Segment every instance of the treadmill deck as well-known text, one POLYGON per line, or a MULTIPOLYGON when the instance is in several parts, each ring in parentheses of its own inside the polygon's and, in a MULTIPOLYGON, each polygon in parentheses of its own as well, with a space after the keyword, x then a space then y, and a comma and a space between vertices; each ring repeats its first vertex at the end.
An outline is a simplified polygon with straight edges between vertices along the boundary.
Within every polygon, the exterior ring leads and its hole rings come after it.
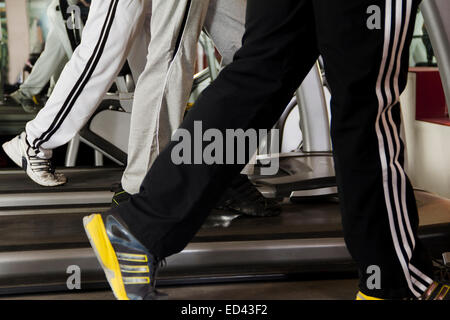
MULTIPOLYGON (((240 216, 232 212, 214 211, 194 239, 183 252, 168 259, 168 266, 161 270, 162 283, 178 283, 186 281, 208 281, 265 274, 287 274, 309 271, 354 270, 354 266, 343 241, 339 204, 334 200, 306 201, 302 203, 283 203, 283 211, 279 217, 256 218, 240 216)), ((64 190, 51 190, 51 195, 69 196, 65 205, 53 204, 51 198, 43 205, 17 204, 2 206, 2 199, 8 199, 17 195, 13 187, 7 188, 5 184, 12 176, 26 178, 21 171, 0 172, 0 208, 0 293, 40 291, 45 286, 64 290, 67 266, 76 265, 82 269, 82 280, 86 287, 104 284, 104 276, 89 245, 82 226, 82 217, 89 213, 108 211, 111 194, 109 190, 111 183, 117 182, 121 174, 121 169, 93 169, 77 170, 64 170, 71 180, 64 190), (104 200, 91 204, 71 204, 70 199, 75 194, 84 192, 94 196, 103 193, 104 200), (90 191, 83 190, 84 186, 90 186, 90 191)), ((420 236, 435 256, 450 249, 450 201, 418 190, 416 194, 421 218, 420 236)), ((46 197, 45 189, 26 183, 30 195, 46 197)), ((12 181, 12 186, 19 186, 19 182, 12 181)))

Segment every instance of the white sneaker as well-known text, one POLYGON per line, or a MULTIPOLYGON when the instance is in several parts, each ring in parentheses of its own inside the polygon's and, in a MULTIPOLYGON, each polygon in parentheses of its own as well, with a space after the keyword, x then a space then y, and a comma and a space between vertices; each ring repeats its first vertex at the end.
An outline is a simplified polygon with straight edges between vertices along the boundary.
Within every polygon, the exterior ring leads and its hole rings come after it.
POLYGON ((57 186, 65 184, 67 182, 67 178, 62 173, 55 173, 54 169, 51 163, 51 159, 45 159, 38 157, 35 151, 28 143, 26 139, 26 133, 24 132, 10 141, 3 144, 3 148, 5 152, 9 157, 12 160, 19 166, 23 168, 31 179, 40 185, 45 186, 57 186))

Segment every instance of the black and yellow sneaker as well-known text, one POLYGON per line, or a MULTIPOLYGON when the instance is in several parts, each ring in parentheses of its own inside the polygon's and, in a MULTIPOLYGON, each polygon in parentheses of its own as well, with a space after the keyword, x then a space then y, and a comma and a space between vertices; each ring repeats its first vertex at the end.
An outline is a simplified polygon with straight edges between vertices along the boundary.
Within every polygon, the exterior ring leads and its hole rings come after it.
POLYGON ((111 191, 114 192, 111 205, 112 208, 118 207, 121 203, 128 201, 130 199, 131 195, 125 191, 120 183, 119 184, 115 184, 111 187, 111 191))
POLYGON ((433 282, 433 283, 427 290, 423 295, 420 300, 440 300, 449 301, 450 299, 450 285, 444 283, 438 282, 433 282))
POLYGON ((114 214, 108 213, 103 216, 99 214, 95 214, 88 216, 83 219, 83 224, 91 245, 103 270, 116 298, 120 300, 156 300, 167 299, 167 295, 159 292, 155 289, 157 272, 162 262, 149 253, 147 249, 133 236, 122 219, 114 214))

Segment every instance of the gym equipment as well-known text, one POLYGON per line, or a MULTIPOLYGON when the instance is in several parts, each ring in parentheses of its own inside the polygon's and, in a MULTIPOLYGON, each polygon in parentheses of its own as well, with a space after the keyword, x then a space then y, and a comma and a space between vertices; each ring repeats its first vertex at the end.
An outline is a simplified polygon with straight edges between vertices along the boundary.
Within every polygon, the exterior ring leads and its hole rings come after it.
MULTIPOLYGON (((0 294, 5 294, 68 290, 66 284, 68 277, 67 271, 70 266, 78 266, 82 271, 82 289, 107 288, 104 275, 89 245, 80 222, 84 215, 94 212, 105 212, 109 207, 111 196, 107 189, 110 183, 120 177, 122 170, 88 169, 83 170, 63 169, 63 173, 68 176, 70 182, 66 187, 45 189, 35 185, 19 171, 0 171, 0 294)), ((203 228, 181 254, 168 258, 168 267, 161 269, 159 285, 195 283, 207 283, 261 279, 265 277, 278 276, 308 272, 353 271, 354 267, 346 248, 342 234, 340 210, 337 203, 316 201, 299 204, 284 205, 281 217, 259 218, 240 217, 230 212, 213 212, 203 228)), ((420 214, 425 224, 420 227, 420 237, 431 250, 434 257, 441 257, 441 253, 447 251, 450 241, 449 224, 450 201, 422 192, 416 192, 420 214)))
POLYGON ((319 64, 318 62, 312 69, 296 93, 296 97, 287 107, 275 127, 280 133, 277 145, 281 146, 288 117, 297 108, 300 115, 300 127, 303 139, 299 148, 293 152, 281 153, 273 148, 273 140, 270 136, 267 142, 269 146, 267 154, 259 154, 255 159, 260 162, 279 158, 280 171, 276 176, 270 177, 261 175, 261 165, 249 166, 242 172, 248 175, 266 197, 273 198, 283 198, 288 197, 292 200, 323 196, 335 196, 337 192, 329 128, 330 124, 328 108, 325 95, 325 91, 319 64))

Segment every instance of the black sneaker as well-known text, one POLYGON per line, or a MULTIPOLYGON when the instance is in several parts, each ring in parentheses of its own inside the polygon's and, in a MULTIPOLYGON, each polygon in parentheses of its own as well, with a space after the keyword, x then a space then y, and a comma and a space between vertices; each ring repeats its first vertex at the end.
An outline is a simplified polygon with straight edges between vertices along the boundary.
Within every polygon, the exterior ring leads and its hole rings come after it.
POLYGON ((111 213, 108 213, 103 216, 99 214, 95 214, 88 216, 83 219, 84 228, 89 239, 91 245, 103 270, 116 298, 120 300, 156 300, 167 299, 167 295, 159 292, 155 289, 157 272, 161 264, 161 261, 149 253, 147 249, 133 236, 121 218, 111 213))
POLYGON ((111 191, 114 192, 114 197, 113 195, 111 207, 113 208, 117 207, 122 203, 128 201, 131 196, 129 193, 128 193, 123 189, 121 184, 119 183, 120 184, 115 184, 111 187, 111 191))
MULTIPOLYGON (((280 215, 281 211, 281 206, 277 201, 265 198, 249 180, 244 176, 240 176, 234 180, 231 187, 227 189, 221 199, 216 206, 216 209, 220 210, 231 211, 240 214, 256 217, 271 217, 280 215)), ((115 193, 112 199, 112 208, 119 206, 122 203, 128 201, 131 195, 122 189, 121 184, 117 184, 112 187, 111 191, 115 193)))
POLYGON ((265 198, 251 182, 246 176, 239 175, 233 182, 231 187, 227 189, 218 204, 216 209, 223 210, 229 210, 237 213, 255 217, 268 217, 281 215, 281 206, 277 201, 265 198))

